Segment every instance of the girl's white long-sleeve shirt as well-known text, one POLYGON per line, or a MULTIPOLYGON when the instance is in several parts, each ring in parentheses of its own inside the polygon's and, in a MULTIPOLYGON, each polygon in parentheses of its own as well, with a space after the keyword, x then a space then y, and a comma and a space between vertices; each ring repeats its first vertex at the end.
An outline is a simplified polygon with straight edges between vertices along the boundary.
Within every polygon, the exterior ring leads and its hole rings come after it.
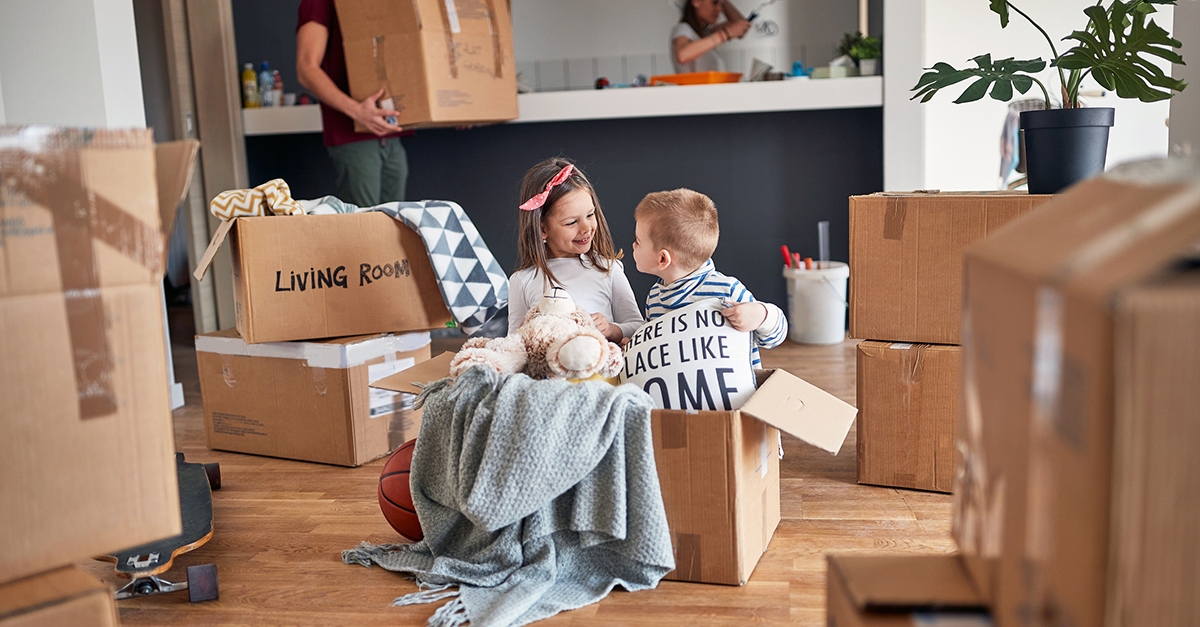
MULTIPOLYGON (((637 302, 620 261, 614 261, 609 273, 594 267, 585 256, 574 258, 553 258, 548 260, 552 272, 576 304, 591 313, 602 313, 608 321, 621 329, 625 337, 631 336, 644 322, 637 302)), ((529 309, 538 303, 550 286, 549 281, 537 268, 526 268, 513 273, 509 280, 509 334, 513 334, 520 325, 529 309)))

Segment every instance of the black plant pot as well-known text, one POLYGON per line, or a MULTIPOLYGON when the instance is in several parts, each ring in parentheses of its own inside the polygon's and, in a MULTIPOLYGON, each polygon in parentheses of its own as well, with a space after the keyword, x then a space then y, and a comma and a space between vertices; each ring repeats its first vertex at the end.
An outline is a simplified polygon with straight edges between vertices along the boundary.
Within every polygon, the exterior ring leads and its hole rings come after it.
POLYGON ((1054 194, 1080 181, 1104 172, 1109 132, 1114 123, 1114 108, 1072 108, 1020 112, 1020 127, 1023 133, 1029 192, 1033 194, 1054 194))

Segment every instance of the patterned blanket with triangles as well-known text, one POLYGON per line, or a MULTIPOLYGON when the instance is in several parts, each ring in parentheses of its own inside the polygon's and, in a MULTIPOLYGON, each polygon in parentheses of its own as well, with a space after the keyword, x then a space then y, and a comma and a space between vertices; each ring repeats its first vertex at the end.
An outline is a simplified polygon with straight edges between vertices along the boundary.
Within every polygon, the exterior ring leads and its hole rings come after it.
POLYGON ((425 244, 445 302, 454 318, 466 333, 471 335, 508 305, 508 279, 467 214, 458 204, 450 201, 391 202, 373 207, 361 208, 330 196, 315 200, 299 201, 307 213, 343 213, 369 211, 379 211, 402 221, 421 236, 425 244))

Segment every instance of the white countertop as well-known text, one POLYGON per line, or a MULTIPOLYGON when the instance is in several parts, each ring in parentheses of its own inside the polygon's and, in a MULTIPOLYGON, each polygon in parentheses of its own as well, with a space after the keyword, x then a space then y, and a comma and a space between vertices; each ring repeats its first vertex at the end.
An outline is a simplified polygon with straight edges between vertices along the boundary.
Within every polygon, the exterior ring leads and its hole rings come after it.
MULTIPOLYGON (((532 93, 519 95, 520 118, 509 123, 517 123, 770 112, 849 108, 880 107, 883 101, 882 76, 848 78, 635 88, 626 88, 532 93)), ((243 125, 245 136, 321 132, 320 108, 316 105, 243 109, 243 125)))

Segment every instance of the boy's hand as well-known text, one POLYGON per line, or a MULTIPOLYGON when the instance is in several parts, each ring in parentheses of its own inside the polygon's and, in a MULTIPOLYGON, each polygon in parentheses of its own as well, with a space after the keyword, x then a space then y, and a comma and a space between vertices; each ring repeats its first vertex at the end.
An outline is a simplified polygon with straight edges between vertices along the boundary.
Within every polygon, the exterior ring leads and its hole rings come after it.
POLYGON ((748 302, 731 306, 722 310, 722 314, 736 331, 743 332, 754 331, 764 323, 768 313, 766 308, 761 302, 748 302))
POLYGON ((609 323, 604 315, 599 313, 594 313, 591 318, 597 328, 606 338, 609 342, 619 343, 624 336, 620 328, 609 323))

